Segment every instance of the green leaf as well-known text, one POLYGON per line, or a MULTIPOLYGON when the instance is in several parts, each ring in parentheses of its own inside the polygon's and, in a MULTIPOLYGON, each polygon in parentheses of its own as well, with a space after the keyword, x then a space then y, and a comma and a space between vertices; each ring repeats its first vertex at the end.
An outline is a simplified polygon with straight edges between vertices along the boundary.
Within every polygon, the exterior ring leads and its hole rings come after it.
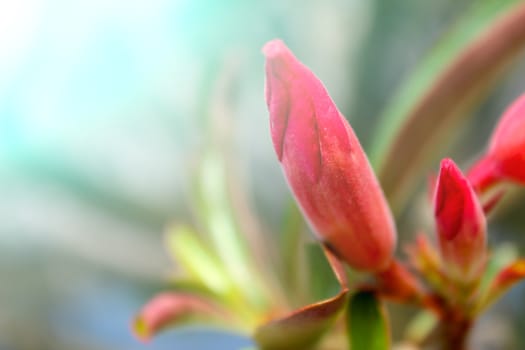
POLYGON ((479 288, 481 296, 485 296, 487 294, 491 284, 499 272, 506 266, 510 264, 518 258, 518 250, 512 243, 507 243, 498 245, 492 252, 488 260, 479 288))
POLYGON ((199 169, 198 182, 199 214, 203 215, 204 221, 210 234, 210 244, 214 246, 220 258, 231 275, 240 285, 248 285, 251 277, 246 265, 247 259, 247 253, 245 243, 239 234, 232 216, 228 195, 225 189, 227 183, 223 160, 218 152, 209 151, 203 159, 199 169))
POLYGON ((244 327, 257 325, 261 310, 250 304, 250 297, 254 290, 242 290, 228 274, 221 260, 206 246, 202 240, 191 228, 181 225, 176 225, 170 228, 166 236, 167 248, 174 259, 183 269, 189 280, 185 281, 179 277, 175 280, 173 287, 178 291, 183 291, 208 298, 218 302, 244 320, 244 327))
POLYGON ((390 347, 390 330, 385 311, 380 301, 373 292, 366 291, 362 291, 355 294, 350 298, 347 314, 347 324, 350 341, 350 350, 388 350, 390 347))
POLYGON ((482 298, 473 313, 478 313, 485 309, 498 299, 503 294, 515 284, 525 279, 525 259, 519 259, 502 268, 492 280, 489 288, 483 299, 482 298))
POLYGON ((317 344, 320 339, 333 324, 344 308, 347 300, 347 292, 343 291, 333 298, 314 304, 309 305, 301 309, 297 310, 282 318, 270 322, 258 328, 254 335, 254 339, 261 350, 281 350, 298 349, 305 350, 310 349, 317 344))
POLYGON ((283 228, 279 236, 279 254, 281 266, 278 270, 283 287, 292 306, 296 306, 303 305, 309 301, 306 296, 309 292, 307 286, 307 259, 304 248, 305 241, 304 232, 306 227, 300 211, 297 206, 294 200, 290 200, 287 211, 285 212, 283 228))
POLYGON ((231 280, 225 271, 220 260, 216 258, 213 254, 199 238, 197 234, 190 227, 181 225, 171 226, 166 235, 166 243, 168 251, 176 262, 181 266, 191 279, 197 281, 210 290, 219 295, 227 295, 231 292, 233 288, 231 280))
POLYGON ((421 311, 412 318, 406 328, 405 333, 405 339, 411 343, 416 344, 421 344, 427 339, 438 323, 439 319, 435 314, 436 313, 426 310, 421 311))
POLYGON ((525 43, 525 6, 516 0, 488 0, 476 2, 471 9, 429 54, 425 60, 419 65, 385 110, 377 131, 375 148, 371 149, 371 159, 377 171, 384 190, 395 210, 399 211, 424 168, 430 164, 439 154, 438 150, 446 139, 453 136, 453 131, 470 116, 469 111, 488 93, 489 89, 524 48, 525 43))
MULTIPOLYGON (((174 292, 187 294, 198 295, 217 302, 218 303, 225 304, 224 296, 218 294, 211 290, 205 285, 191 277, 187 276, 180 276, 178 273, 173 276, 168 276, 168 282, 170 289, 174 292)), ((162 283, 164 284, 155 290, 158 290, 166 286, 166 283, 162 283)))
POLYGON ((196 180, 197 213, 204 222, 210 245, 219 258, 231 279, 235 284, 238 290, 242 291, 250 303, 250 307, 265 309, 267 301, 264 294, 264 288, 258 274, 254 273, 254 265, 249 255, 247 242, 239 231, 233 215, 229 196, 226 188, 228 184, 226 177, 225 160, 217 150, 210 149, 202 160, 196 180))
POLYGON ((322 300, 334 295, 341 289, 341 285, 337 279, 321 245, 318 243, 311 243, 306 245, 306 252, 309 275, 309 290, 311 294, 312 300, 322 300))

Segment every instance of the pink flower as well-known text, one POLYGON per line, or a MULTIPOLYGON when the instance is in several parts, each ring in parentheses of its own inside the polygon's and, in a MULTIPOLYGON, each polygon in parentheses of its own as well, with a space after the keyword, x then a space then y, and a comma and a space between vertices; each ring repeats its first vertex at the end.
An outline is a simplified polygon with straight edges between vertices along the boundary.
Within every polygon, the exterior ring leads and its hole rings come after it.
POLYGON ((444 159, 441 163, 441 167, 436 188, 434 203, 434 212, 438 235, 439 244, 443 262, 447 269, 447 273, 455 279, 468 282, 478 277, 484 266, 486 257, 486 222, 483 210, 469 182, 451 159, 444 159))
POLYGON ((337 108, 322 84, 309 69, 299 62, 281 40, 275 40, 266 44, 263 51, 267 58, 266 67, 266 98, 270 114, 271 132, 274 147, 292 191, 310 225, 324 242, 341 258, 356 269, 375 271, 386 268, 391 260, 396 241, 396 235, 392 216, 381 189, 362 148, 352 129, 337 108))
POLYGON ((517 99, 504 113, 501 119, 493 132, 486 155, 470 170, 468 176, 475 189, 479 191, 483 191, 499 181, 504 180, 510 180, 521 184, 525 184, 525 94, 517 99))

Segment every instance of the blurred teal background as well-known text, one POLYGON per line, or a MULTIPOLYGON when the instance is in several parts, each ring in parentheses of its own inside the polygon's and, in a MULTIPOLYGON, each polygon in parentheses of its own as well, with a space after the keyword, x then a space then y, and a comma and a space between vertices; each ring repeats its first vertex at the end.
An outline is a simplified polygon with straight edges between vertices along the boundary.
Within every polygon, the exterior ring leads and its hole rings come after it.
MULTIPOLYGON (((220 334, 210 329, 188 329, 163 335, 146 347, 132 338, 129 324, 135 312, 156 292, 166 288, 166 277, 173 269, 162 244, 163 229, 171 221, 192 222, 188 191, 195 162, 209 143, 209 125, 219 107, 225 116, 218 124, 231 136, 231 157, 237 160, 240 174, 248 186, 262 223, 271 229, 279 226, 280 213, 290 197, 271 147, 263 90, 263 58, 259 50, 266 41, 280 36, 321 79, 367 146, 380 111, 412 68, 473 0, 430 2, 407 0, 392 2, 356 0, 262 1, 74 0, 26 0, 0 2, 0 350, 45 349, 238 349, 250 344, 244 336, 220 334)), ((486 121, 472 138, 472 148, 454 150, 464 162, 482 146, 499 111, 525 87, 525 59, 478 113, 486 121)), ((524 297, 522 288, 513 291, 516 300, 524 297)), ((505 299, 504 306, 513 305, 510 299, 505 299)))

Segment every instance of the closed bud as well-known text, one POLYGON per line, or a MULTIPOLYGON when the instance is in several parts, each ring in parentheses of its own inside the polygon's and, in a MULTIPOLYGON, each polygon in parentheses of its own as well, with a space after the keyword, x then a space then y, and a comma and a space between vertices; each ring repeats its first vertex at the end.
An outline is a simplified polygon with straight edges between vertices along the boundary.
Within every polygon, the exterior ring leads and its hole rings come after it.
POLYGON ((444 159, 441 163, 441 167, 437 183, 434 204, 434 213, 436 222, 440 252, 448 275, 454 279, 469 282, 479 277, 485 264, 486 256, 486 222, 483 210, 471 185, 451 159, 444 159))
POLYGON ((517 99, 504 113, 492 135, 487 153, 469 172, 468 176, 476 190, 481 192, 490 187, 499 181, 504 180, 512 181, 525 185, 525 94, 517 99))
POLYGON ((300 63, 282 41, 275 40, 266 44, 263 51, 266 56, 266 97, 270 115, 271 133, 274 147, 289 185, 304 215, 318 236, 342 259, 356 269, 372 271, 377 271, 387 267, 391 259, 395 245, 396 237, 392 216, 381 189, 364 152, 354 133, 331 99, 323 85, 310 70, 300 63))

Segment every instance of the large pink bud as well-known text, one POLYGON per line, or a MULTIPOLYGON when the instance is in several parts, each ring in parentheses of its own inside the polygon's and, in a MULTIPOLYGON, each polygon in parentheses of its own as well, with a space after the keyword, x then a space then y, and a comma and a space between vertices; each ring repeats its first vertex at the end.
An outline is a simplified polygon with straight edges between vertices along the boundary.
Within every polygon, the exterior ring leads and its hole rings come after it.
POLYGON ((469 179, 477 190, 482 192, 494 184, 502 180, 507 180, 519 183, 525 185, 525 94, 519 97, 504 113, 492 135, 487 153, 468 173, 469 179))
POLYGON ((316 233, 337 255, 353 267, 361 270, 376 271, 386 268, 391 259, 396 241, 396 235, 392 216, 381 189, 364 152, 352 129, 334 104, 323 85, 307 67, 300 63, 281 40, 273 40, 265 45, 263 51, 266 56, 266 97, 270 115, 271 131, 274 147, 289 184, 305 216, 316 233))
POLYGON ((470 184, 452 160, 444 159, 441 163, 441 167, 437 183, 434 204, 434 212, 438 234, 439 244, 443 262, 447 268, 447 273, 455 279, 468 282, 480 277, 486 258, 486 222, 483 210, 473 189, 470 184))

